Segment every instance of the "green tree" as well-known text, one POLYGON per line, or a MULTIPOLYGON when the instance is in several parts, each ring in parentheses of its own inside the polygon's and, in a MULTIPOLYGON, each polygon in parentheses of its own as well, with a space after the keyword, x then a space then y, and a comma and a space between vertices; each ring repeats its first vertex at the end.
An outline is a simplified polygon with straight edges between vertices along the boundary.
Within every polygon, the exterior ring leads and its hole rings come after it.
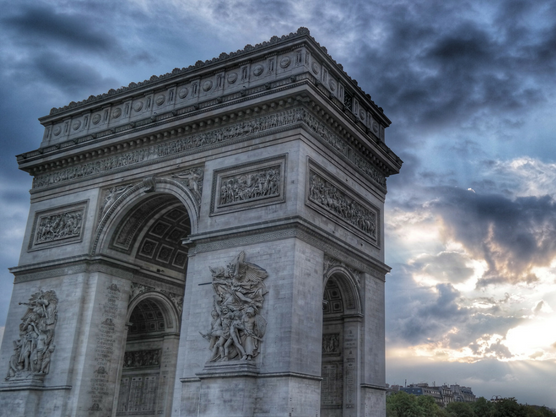
POLYGON ((436 402, 432 396, 425 395, 417 396, 417 403, 423 413, 424 416, 429 417, 446 417, 449 415, 445 411, 438 406, 436 402))
POLYGON ((424 415, 417 402, 416 396, 401 391, 399 392, 388 396, 386 402, 387 417, 429 417, 424 415))
MULTIPOLYGON (((447 405, 446 410, 450 417, 477 417, 473 410, 472 406, 468 403, 458 402, 453 402, 447 405)), ((484 416, 479 416, 482 417, 484 416)))
POLYGON ((556 417, 556 413, 553 412, 546 407, 544 406, 541 407, 537 406, 525 405, 524 408, 526 417, 556 417))
POLYGON ((494 413, 491 415, 494 417, 527 417, 526 411, 526 407, 519 404, 515 398, 511 397, 497 400, 494 404, 494 413))
POLYGON ((477 417, 490 417, 493 411, 493 404, 487 400, 483 397, 479 397, 473 405, 472 407, 474 412, 477 417))

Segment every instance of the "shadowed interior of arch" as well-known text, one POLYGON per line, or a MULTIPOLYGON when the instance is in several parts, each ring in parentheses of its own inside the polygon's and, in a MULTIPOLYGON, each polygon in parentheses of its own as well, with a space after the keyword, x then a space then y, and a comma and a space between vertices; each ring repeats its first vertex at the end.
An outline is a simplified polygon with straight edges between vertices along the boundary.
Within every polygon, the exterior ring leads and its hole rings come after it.
POLYGON ((121 363, 116 416, 170 415, 179 341, 179 313, 173 300, 164 294, 183 295, 186 279, 188 248, 182 244, 182 240, 191 234, 191 222, 187 208, 175 195, 162 192, 152 192, 137 199, 114 224, 108 242, 107 255, 140 268, 132 281, 128 312, 128 321, 126 344, 121 363))
POLYGON ((323 297, 323 328, 321 378, 321 417, 341 417, 345 415, 344 406, 347 387, 345 383, 346 377, 352 378, 352 369, 353 365, 352 358, 345 356, 345 350, 348 346, 345 342, 353 336, 353 328, 348 329, 345 323, 345 318, 360 314, 360 307, 359 296, 353 280, 347 273, 332 273, 326 281, 323 297))
POLYGON ((133 206, 119 223, 110 239, 109 249, 130 256, 133 261, 141 266, 149 265, 151 270, 155 270, 162 273, 171 271, 183 273, 187 265, 187 248, 180 242, 191 233, 191 226, 189 214, 181 202, 175 197, 169 194, 156 193, 133 206))

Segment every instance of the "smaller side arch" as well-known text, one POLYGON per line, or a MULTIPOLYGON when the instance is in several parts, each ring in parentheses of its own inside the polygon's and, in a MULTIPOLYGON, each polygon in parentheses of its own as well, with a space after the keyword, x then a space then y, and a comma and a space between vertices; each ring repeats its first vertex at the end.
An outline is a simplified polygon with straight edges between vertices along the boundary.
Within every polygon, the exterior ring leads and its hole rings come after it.
POLYGON ((323 286, 325 289, 330 279, 334 279, 338 285, 346 302, 345 306, 347 307, 345 313, 359 314, 363 314, 361 296, 359 286, 356 279, 348 269, 341 265, 337 265, 330 268, 325 272, 323 286))
POLYGON ((135 296, 128 305, 128 310, 126 316, 126 322, 129 323, 132 314, 136 307, 143 301, 148 300, 154 302, 159 307, 163 314, 166 329, 177 333, 179 332, 180 318, 179 313, 170 299, 164 294, 154 291, 148 291, 135 296))

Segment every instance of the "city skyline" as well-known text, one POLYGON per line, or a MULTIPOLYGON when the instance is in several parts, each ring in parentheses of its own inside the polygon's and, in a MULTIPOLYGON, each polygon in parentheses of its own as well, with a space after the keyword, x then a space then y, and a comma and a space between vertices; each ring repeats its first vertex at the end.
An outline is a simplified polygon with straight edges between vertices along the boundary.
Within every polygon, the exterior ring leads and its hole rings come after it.
POLYGON ((400 174, 389 179, 385 218, 386 263, 393 268, 386 282, 386 382, 405 380, 456 381, 488 399, 495 395, 516 397, 519 402, 556 407, 548 387, 538 386, 556 373, 556 338, 550 330, 556 325, 556 222, 555 199, 556 189, 555 132, 556 6, 547 1, 509 1, 499 5, 484 5, 478 1, 455 4, 398 1, 387 5, 377 2, 245 2, 190 1, 185 4, 165 0, 153 4, 137 1, 117 3, 94 1, 2 2, 4 13, 0 30, 4 60, 0 64, 0 94, 1 176, 0 327, 3 331, 13 279, 7 268, 17 265, 29 204, 30 177, 17 169, 15 155, 38 148, 43 132, 37 118, 47 115, 51 109, 139 81, 227 53, 305 27, 330 54, 393 121, 386 131, 386 144, 405 161, 400 174))

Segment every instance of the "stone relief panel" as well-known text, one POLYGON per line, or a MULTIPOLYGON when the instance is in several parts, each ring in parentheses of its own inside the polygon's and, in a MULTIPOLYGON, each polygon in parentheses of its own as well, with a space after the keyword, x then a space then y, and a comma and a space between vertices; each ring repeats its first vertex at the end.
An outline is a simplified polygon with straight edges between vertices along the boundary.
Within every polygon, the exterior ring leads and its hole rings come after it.
POLYGON ((54 246, 76 243, 81 241, 84 227, 88 202, 83 202, 75 205, 62 207, 57 209, 36 213, 33 229, 32 237, 29 247, 30 250, 36 250, 54 246))
POLYGON ((220 267, 210 268, 212 275, 212 284, 214 291, 214 296, 211 326, 207 333, 200 333, 209 343, 210 356, 209 362, 236 360, 252 361, 260 352, 260 348, 266 329, 266 320, 260 314, 267 292, 264 281, 268 276, 267 272, 258 266, 245 261, 246 253, 242 251, 227 267, 220 267))
POLYGON ((160 359, 161 349, 151 349, 153 350, 129 351, 124 353, 124 359, 123 368, 136 368, 147 367, 160 366, 160 359))
POLYGON ((27 311, 21 320, 22 322, 19 327, 20 333, 20 338, 13 342, 14 352, 10 359, 8 373, 5 379, 8 381, 40 379, 49 373, 52 354, 57 346, 53 343, 58 316, 57 311, 58 300, 55 291, 51 290, 46 292, 42 291, 33 294, 27 303, 22 302, 18 304, 28 306, 27 311))
POLYGON ((378 224, 378 209, 373 207, 369 204, 363 202, 363 198, 356 196, 355 192, 349 190, 344 186, 331 179, 328 175, 314 165, 310 165, 308 177, 308 188, 306 204, 310 207, 324 215, 341 224, 361 237, 377 246, 379 243, 378 233, 379 229, 378 224))
POLYGON ((322 342, 322 351, 324 355, 340 355, 340 333, 332 333, 330 334, 324 334, 322 342))
POLYGON ((243 209, 258 207, 264 205, 273 204, 285 201, 284 189, 286 156, 281 157, 241 166, 232 167, 214 172, 212 203, 212 214, 220 214, 243 209))

